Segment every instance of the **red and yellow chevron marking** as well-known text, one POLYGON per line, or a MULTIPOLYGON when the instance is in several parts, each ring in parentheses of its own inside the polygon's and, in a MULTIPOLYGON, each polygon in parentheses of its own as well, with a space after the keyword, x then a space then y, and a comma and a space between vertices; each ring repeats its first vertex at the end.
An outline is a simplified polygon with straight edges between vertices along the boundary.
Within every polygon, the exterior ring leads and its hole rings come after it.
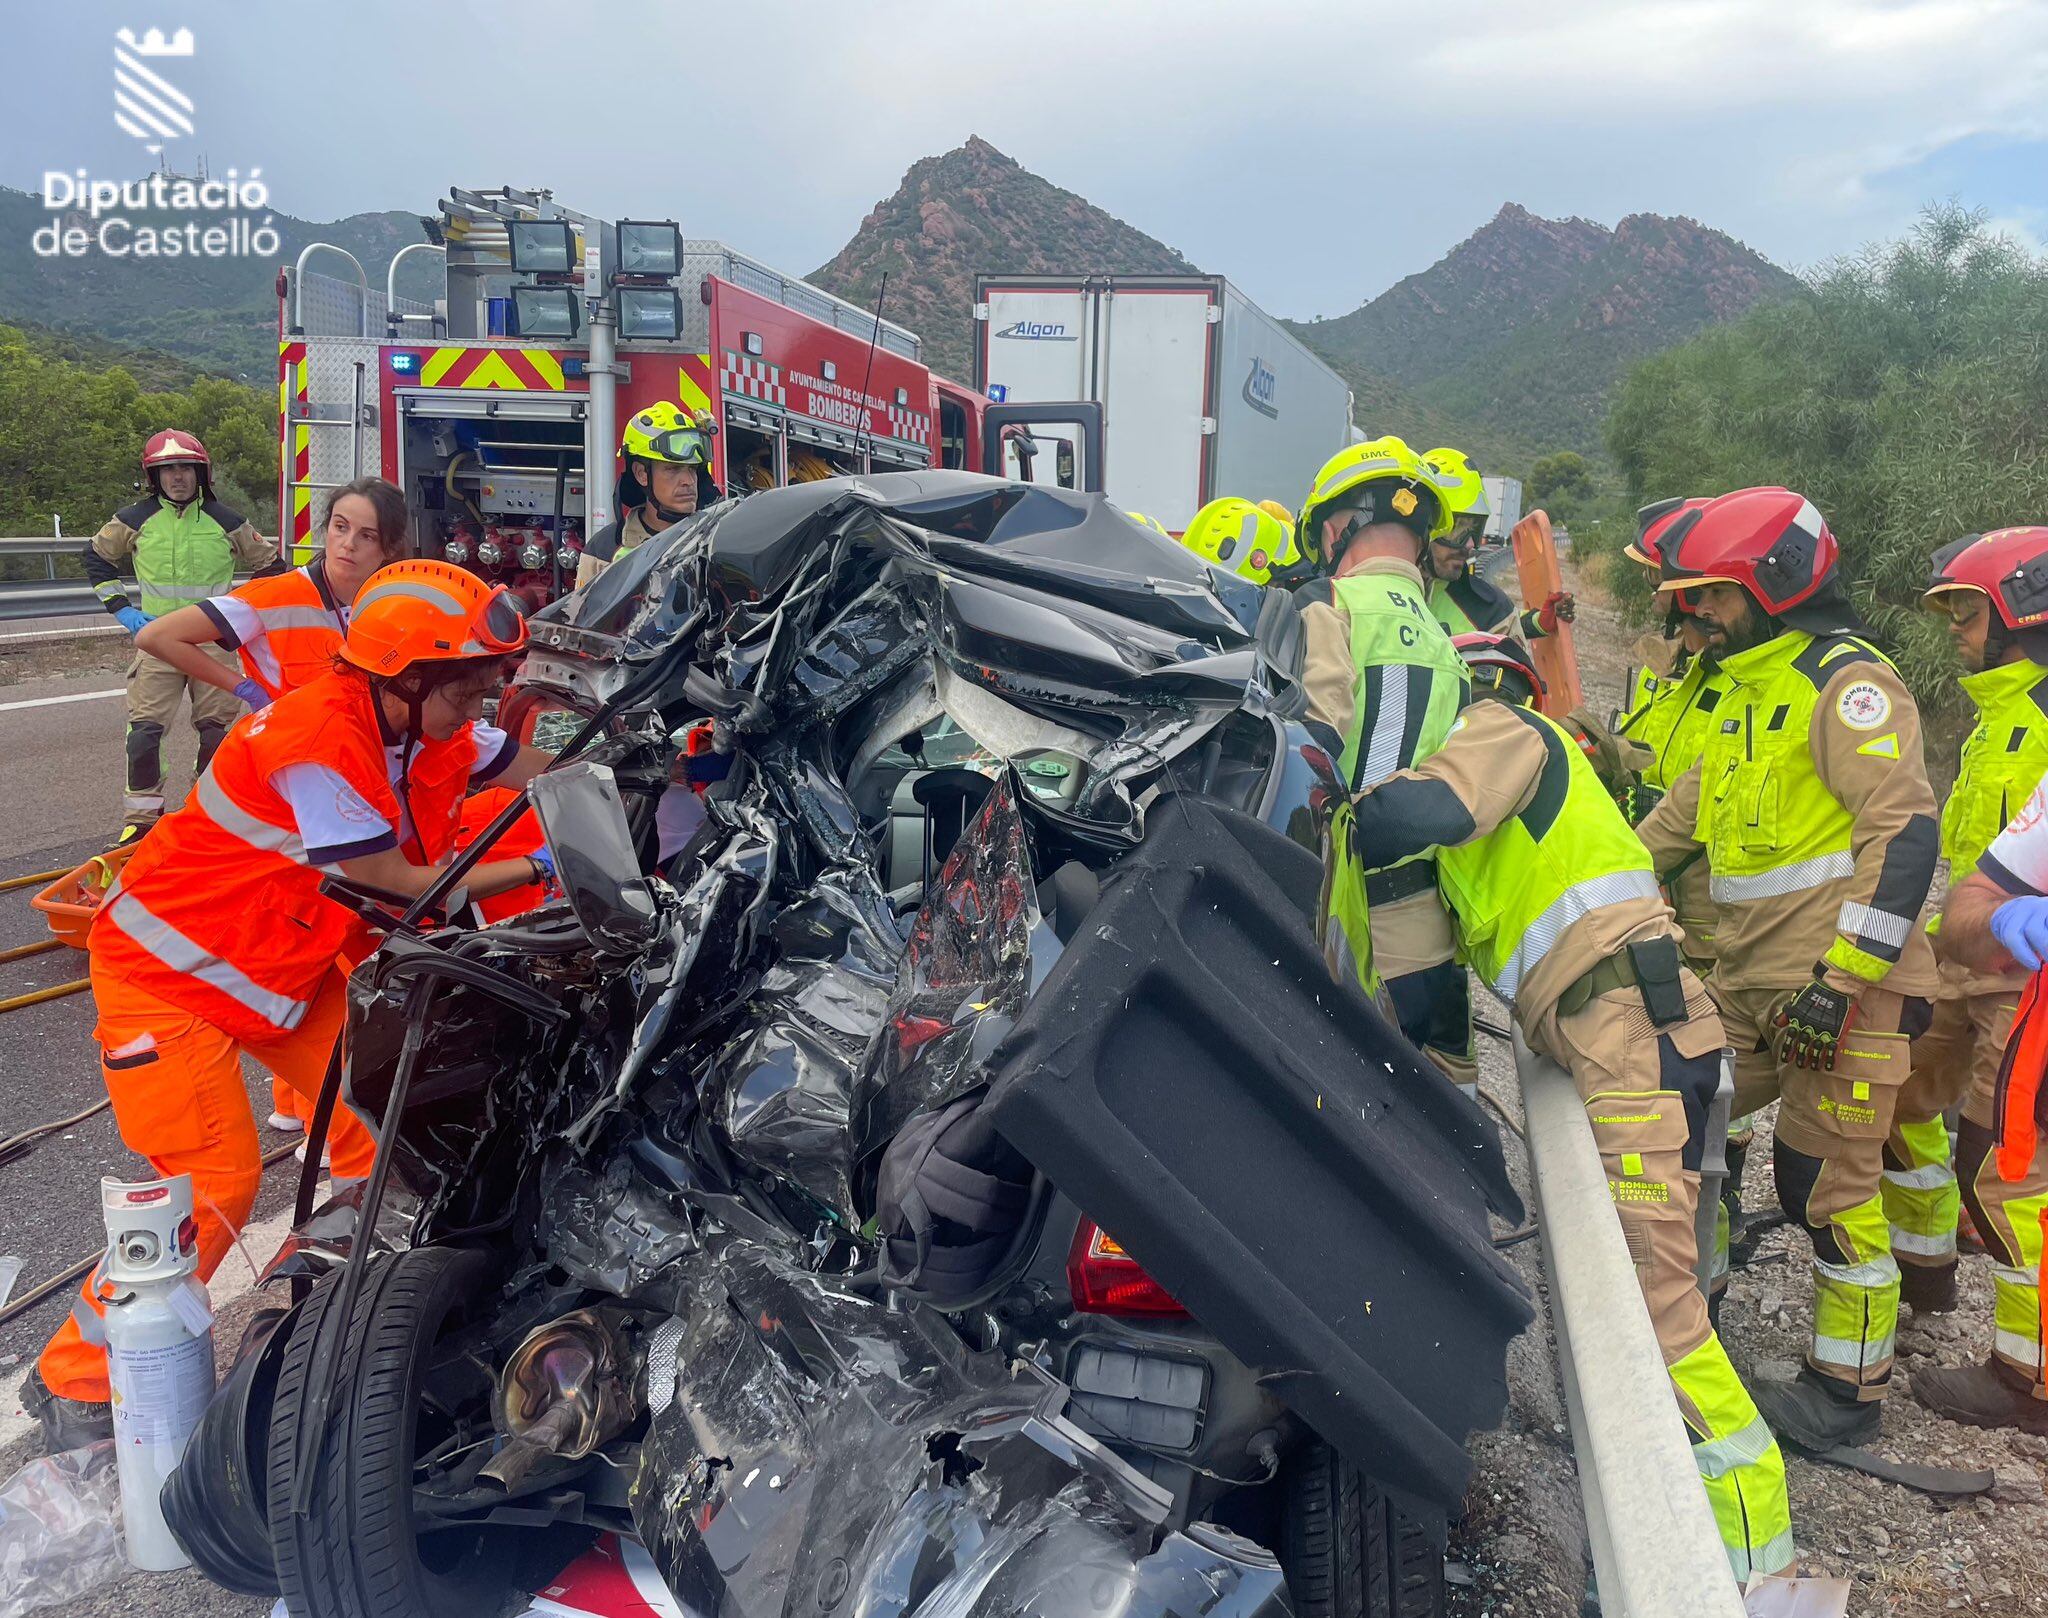
POLYGON ((281 454, 286 467, 284 478, 289 494, 290 511, 287 531, 293 563, 301 566, 311 557, 311 489, 305 486, 310 474, 310 428, 305 424, 303 408, 308 398, 307 346, 304 341, 281 340, 279 356, 279 410, 282 427, 281 454), (295 400, 301 408, 300 419, 294 425, 290 405, 295 400))
POLYGON ((430 350, 419 369, 423 386, 514 391, 566 391, 567 384, 560 361, 546 350, 486 347, 449 347, 430 350))

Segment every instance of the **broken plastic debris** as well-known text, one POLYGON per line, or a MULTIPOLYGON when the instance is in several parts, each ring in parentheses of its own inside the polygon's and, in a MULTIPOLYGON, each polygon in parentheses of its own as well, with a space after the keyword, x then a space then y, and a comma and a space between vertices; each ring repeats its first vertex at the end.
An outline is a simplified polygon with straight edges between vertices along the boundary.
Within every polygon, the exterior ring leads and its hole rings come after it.
POLYGON ((1852 1585, 1846 1580, 1826 1578, 1791 1578, 1755 1572, 1744 1590, 1746 1618, 1845 1618, 1852 1585))
POLYGON ((103 1440, 86 1447, 31 1461, 0 1489, 0 1618, 15 1618, 45 1607, 72 1607, 92 1591, 124 1575, 127 1565, 120 1549, 118 1480, 112 1440, 103 1440))

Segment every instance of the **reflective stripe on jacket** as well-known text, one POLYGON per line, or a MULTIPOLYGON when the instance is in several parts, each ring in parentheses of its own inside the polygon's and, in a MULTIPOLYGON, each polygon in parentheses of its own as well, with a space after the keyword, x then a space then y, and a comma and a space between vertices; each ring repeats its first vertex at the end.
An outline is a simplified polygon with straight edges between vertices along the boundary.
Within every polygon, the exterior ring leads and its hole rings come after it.
MULTIPOLYGON (((339 954, 361 950, 363 923, 350 911, 319 893, 321 870, 309 864, 291 807, 271 782, 289 764, 313 762, 333 770, 393 827, 401 824, 401 806, 388 774, 385 740, 368 681, 359 675, 332 673, 243 719, 229 732, 183 807, 163 820, 133 855, 96 917, 89 939, 97 967, 192 1012, 240 1042, 273 1040, 299 1025, 314 991, 339 954)), ((432 864, 450 851, 475 755, 475 741, 466 725, 446 742, 424 742, 413 757, 406 796, 416 834, 405 852, 415 863, 432 864)))
MULTIPOLYGON (((2024 659, 1960 676, 1960 684, 1977 709, 1977 723, 1962 745, 1957 779, 1941 814, 1941 849, 1953 883, 1975 869, 1978 860, 2048 774, 2048 668, 2024 659)), ((2011 992, 2026 982, 2026 972, 1986 973, 1969 970, 1960 987, 1965 994, 2011 992)), ((1928 922, 1929 933, 1937 931, 1938 915, 1928 922)))
POLYGON ((115 513, 89 546, 103 567, 87 567, 97 592, 111 607, 126 603, 112 568, 132 557, 142 611, 154 618, 222 593, 230 586, 238 561, 253 567, 274 559, 274 551, 239 513, 215 499, 195 500, 181 509, 155 495, 115 513))
MULTIPOLYGON (((273 700, 331 672, 345 632, 345 622, 325 583, 321 557, 306 566, 250 582, 233 592, 235 598, 251 608, 264 632, 262 639, 233 645, 245 674, 263 686, 273 700)), ((232 639, 228 625, 215 622, 232 639)))

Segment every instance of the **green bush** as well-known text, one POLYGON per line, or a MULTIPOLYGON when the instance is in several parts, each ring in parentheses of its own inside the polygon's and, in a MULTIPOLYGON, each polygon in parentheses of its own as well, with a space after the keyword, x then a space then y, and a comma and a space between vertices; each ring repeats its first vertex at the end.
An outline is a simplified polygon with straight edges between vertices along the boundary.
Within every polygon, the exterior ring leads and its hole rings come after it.
POLYGON ((1794 488, 1815 501, 1840 541, 1855 598, 1929 710, 1955 710, 1954 664, 1939 624, 1917 608, 1934 549, 1966 533, 2048 520, 2048 263, 1986 228, 1983 215, 1952 205, 1929 208, 1909 238, 1828 265, 1811 276, 1804 296, 1768 306, 1636 366, 1623 381, 1605 433, 1632 504, 1770 483, 1794 488))

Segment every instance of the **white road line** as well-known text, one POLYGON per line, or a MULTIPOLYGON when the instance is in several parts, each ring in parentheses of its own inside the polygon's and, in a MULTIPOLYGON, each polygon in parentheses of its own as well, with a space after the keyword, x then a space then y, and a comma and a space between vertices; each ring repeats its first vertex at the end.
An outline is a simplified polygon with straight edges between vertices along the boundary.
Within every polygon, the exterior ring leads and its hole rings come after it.
POLYGON ((18 701, 0 704, 0 713, 118 697, 125 695, 124 688, 18 701))
MULTIPOLYGON (((34 1375, 35 1354, 27 1354, 21 1370, 8 1372, 0 1382, 0 1449, 37 1428, 35 1418, 24 1411, 21 1395, 28 1376, 34 1375)), ((232 1250, 207 1286, 211 1305, 217 1318, 230 1304, 254 1291, 254 1277, 239 1251, 232 1250)), ((292 1209, 289 1205, 274 1214, 243 1228, 241 1239, 255 1265, 265 1266, 280 1248, 291 1227, 292 1209)))

